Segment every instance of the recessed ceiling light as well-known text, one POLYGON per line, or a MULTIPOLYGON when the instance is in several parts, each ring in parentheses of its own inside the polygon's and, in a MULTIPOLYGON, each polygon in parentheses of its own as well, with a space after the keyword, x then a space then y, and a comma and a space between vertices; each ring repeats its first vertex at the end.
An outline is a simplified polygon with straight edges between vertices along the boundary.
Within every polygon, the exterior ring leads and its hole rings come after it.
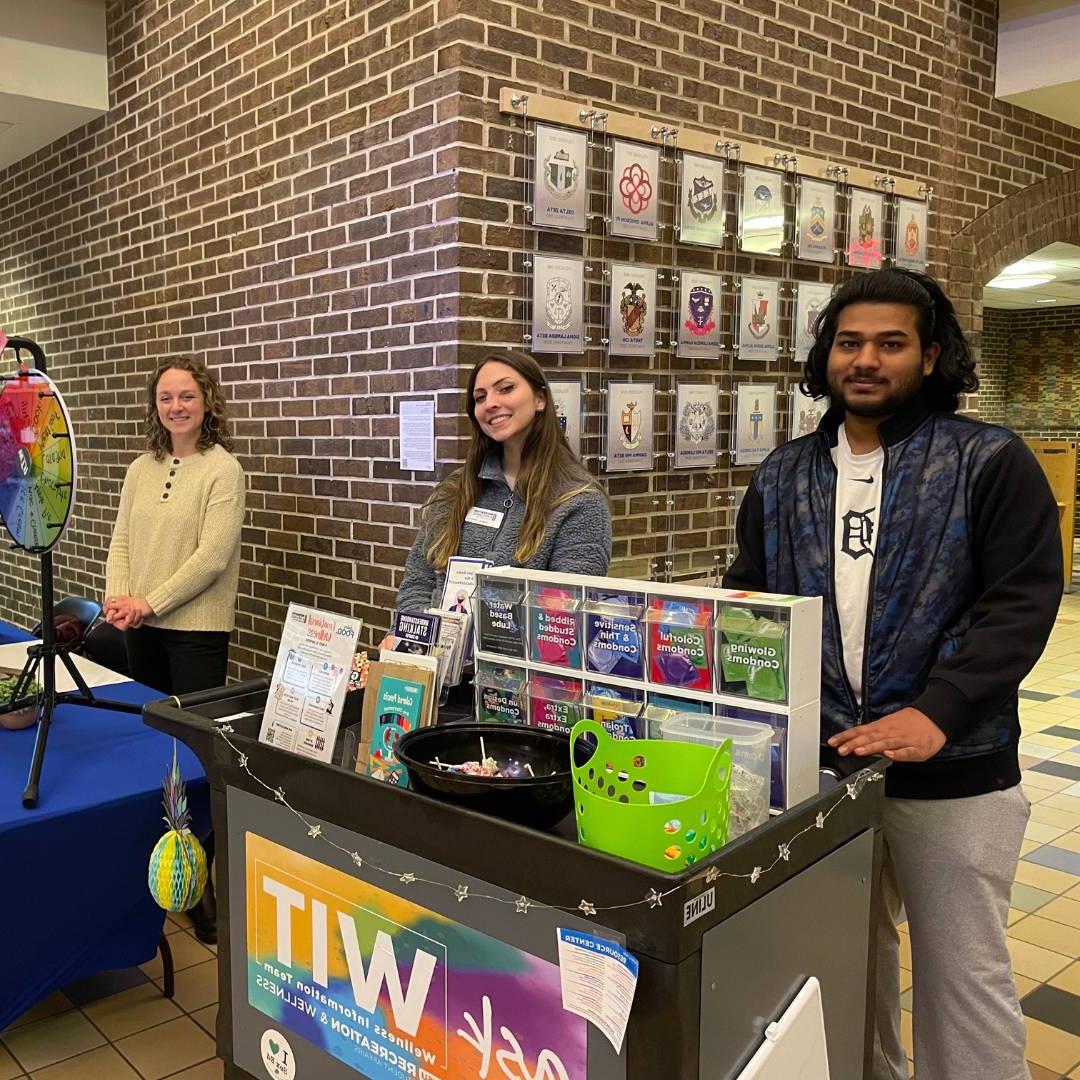
POLYGON ((1056 298, 1048 298, 1044 299, 1036 300, 1036 303, 1041 304, 1049 304, 1056 303, 1056 298))
POLYGON ((1054 279, 1055 275, 1049 274, 1014 275, 1002 274, 991 281, 986 287, 1000 289, 1024 289, 1046 284, 1054 279))
POLYGON ((1033 259, 1023 259, 1004 268, 1001 272, 1001 276, 1011 276, 1046 273, 1055 269, 1056 264, 1049 261, 1033 259))

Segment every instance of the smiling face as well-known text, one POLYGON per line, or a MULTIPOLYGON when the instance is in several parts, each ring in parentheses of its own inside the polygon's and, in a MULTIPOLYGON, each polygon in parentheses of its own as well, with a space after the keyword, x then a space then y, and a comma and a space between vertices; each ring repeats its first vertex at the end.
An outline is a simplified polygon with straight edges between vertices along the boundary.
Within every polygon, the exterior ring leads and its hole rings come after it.
POLYGON ((888 417, 919 394, 924 378, 932 371, 940 350, 936 342, 924 350, 921 344, 915 307, 901 303, 857 302, 844 307, 838 315, 836 331, 828 358, 827 375, 831 397, 853 415, 864 417, 888 417))
POLYGON ((491 439, 503 445, 514 442, 520 447, 529 431, 537 414, 543 411, 545 406, 544 395, 535 391, 529 381, 508 364, 493 360, 484 364, 476 374, 473 392, 474 417, 481 430, 491 439))
POLYGON ((171 368, 163 372, 158 380, 155 393, 156 406, 159 419, 170 435, 175 451, 178 442, 194 444, 201 429, 206 410, 206 405, 203 393, 192 374, 186 370, 171 368))

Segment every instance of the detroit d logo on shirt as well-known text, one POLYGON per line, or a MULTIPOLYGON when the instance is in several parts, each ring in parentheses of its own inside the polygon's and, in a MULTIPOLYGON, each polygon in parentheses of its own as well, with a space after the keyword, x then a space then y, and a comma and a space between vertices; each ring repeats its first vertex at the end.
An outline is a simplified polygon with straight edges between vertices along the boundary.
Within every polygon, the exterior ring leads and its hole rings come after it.
POLYGON ((864 555, 873 555, 873 537, 874 523, 870 516, 875 508, 863 512, 851 510, 843 515, 843 537, 842 548, 843 552, 853 559, 857 559, 864 555))

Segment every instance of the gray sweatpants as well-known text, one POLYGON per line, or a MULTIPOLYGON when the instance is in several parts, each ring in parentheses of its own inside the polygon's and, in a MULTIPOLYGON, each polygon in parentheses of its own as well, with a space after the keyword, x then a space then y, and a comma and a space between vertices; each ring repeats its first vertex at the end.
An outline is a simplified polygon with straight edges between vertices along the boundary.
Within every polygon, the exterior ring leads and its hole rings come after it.
POLYGON ((900 1037, 899 936, 896 926, 902 903, 908 918, 912 955, 914 1058, 917 1080, 1031 1080, 1025 1060, 1026 1033, 1006 945, 1006 929, 1011 890, 1030 807, 1020 785, 1008 790, 955 800, 886 799, 884 818, 885 856, 877 912, 877 996, 873 1080, 908 1080, 907 1057, 900 1037))

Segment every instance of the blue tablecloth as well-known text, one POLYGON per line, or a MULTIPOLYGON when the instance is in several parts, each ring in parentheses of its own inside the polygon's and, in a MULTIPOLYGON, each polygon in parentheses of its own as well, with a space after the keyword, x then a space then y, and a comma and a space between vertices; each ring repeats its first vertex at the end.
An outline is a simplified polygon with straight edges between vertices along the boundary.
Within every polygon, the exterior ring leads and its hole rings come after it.
POLYGON ((0 645, 23 641, 33 640, 33 636, 27 631, 6 622, 0 621, 0 645))
MULTIPOLYGON (((0 925, 4 926, 0 962, 0 1029, 65 983, 93 972, 136 965, 153 958, 165 918, 150 896, 147 884, 148 857, 163 831, 160 784, 171 762, 173 740, 144 726, 139 715, 72 705, 58 707, 51 729, 44 763, 38 808, 27 811, 21 804, 36 729, 15 732, 0 730, 0 864, 4 887, 0 891, 0 925)), ((199 762, 182 743, 177 747, 199 835, 209 829, 209 788, 199 762)), ((161 695, 139 684, 130 682, 95 688, 96 697, 140 704, 161 695)))

